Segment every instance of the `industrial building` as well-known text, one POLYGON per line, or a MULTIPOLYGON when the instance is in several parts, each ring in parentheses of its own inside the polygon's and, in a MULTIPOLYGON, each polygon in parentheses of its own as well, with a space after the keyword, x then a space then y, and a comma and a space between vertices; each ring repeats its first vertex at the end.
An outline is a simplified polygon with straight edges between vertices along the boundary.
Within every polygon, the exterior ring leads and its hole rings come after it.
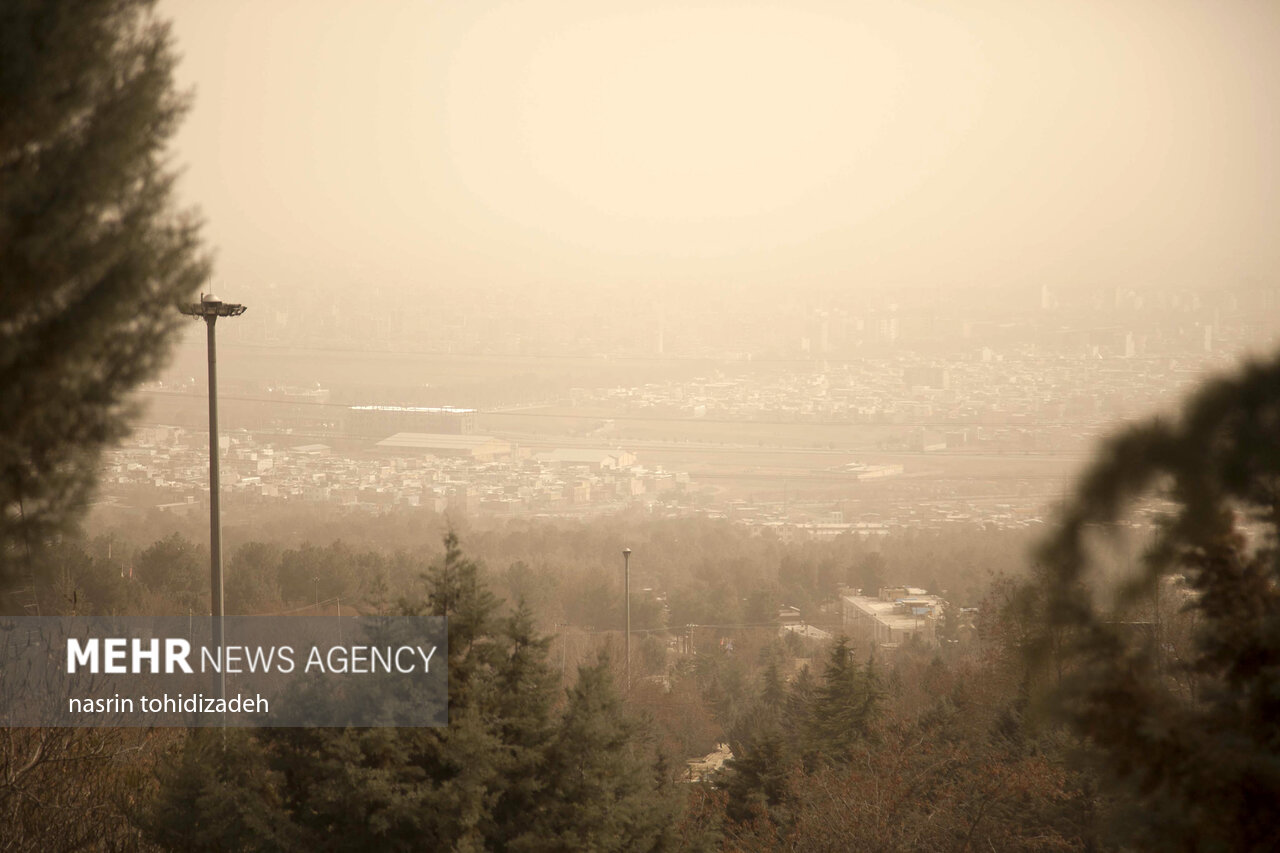
POLYGON ((846 593, 841 596, 843 631, 854 640, 881 645, 896 645, 914 640, 929 645, 937 644, 936 626, 946 602, 938 596, 928 594, 926 590, 912 587, 892 587, 880 589, 877 597, 846 593))
POLYGON ((614 451, 586 449, 558 448, 548 452, 541 453, 536 456, 537 461, 554 467, 565 468, 586 468, 592 470, 617 470, 629 468, 637 464, 635 455, 627 451, 620 449, 614 451))
POLYGON ((395 433, 408 432, 438 434, 469 435, 475 432, 476 409, 449 407, 417 407, 374 405, 348 406, 342 413, 342 432, 347 435, 377 439, 384 438, 395 433))
POLYGON ((480 460, 490 460, 511 455, 512 449, 511 444, 504 440, 488 436, 406 432, 400 432, 376 443, 377 447, 400 455, 427 455, 439 457, 462 457, 480 460))

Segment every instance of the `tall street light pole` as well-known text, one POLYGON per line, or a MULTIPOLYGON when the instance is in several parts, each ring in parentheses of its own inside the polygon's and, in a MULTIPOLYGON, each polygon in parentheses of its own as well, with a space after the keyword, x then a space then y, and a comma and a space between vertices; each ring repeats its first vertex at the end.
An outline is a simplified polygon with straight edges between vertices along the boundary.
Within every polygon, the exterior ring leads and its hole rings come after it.
POLYGON ((230 317, 242 315, 246 309, 243 305, 223 302, 211 294, 202 294, 200 302, 178 306, 183 314, 204 319, 207 327, 209 423, 210 493, 210 578, 211 600, 211 643, 218 651, 220 665, 213 674, 213 691, 215 699, 225 699, 225 667, 223 660, 224 603, 221 546, 219 459, 215 323, 218 317, 230 317))
POLYGON ((631 686, 631 654, 630 650, 631 638, 631 627, 629 581, 629 558, 632 552, 630 548, 624 548, 623 552, 624 560, 624 585, 625 607, 625 650, 626 672, 626 688, 629 694, 631 686))

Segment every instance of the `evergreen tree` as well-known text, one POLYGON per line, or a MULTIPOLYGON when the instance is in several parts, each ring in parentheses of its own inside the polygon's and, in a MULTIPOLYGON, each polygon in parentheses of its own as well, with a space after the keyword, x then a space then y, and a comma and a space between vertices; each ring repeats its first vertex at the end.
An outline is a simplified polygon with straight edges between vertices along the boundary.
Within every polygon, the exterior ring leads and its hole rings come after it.
POLYGON ((764 708, 775 714, 780 715, 785 705, 786 699, 786 687, 779 668, 778 655, 774 654, 770 657, 763 676, 763 682, 761 694, 761 703, 764 708))
POLYGON ((766 719, 745 720, 729 738, 734 757, 726 763, 728 771, 722 783, 728 795, 726 802, 726 815, 730 820, 741 823, 767 819, 780 824, 787 823, 785 804, 789 793, 788 778, 797 765, 793 742, 784 732, 779 721, 766 719))
POLYGON ((1037 659, 1054 688, 1053 703, 1098 749, 1098 757, 1125 813, 1119 827, 1125 839, 1151 849, 1280 849, 1280 823, 1274 808, 1280 796, 1280 487, 1280 356, 1205 386, 1189 401, 1177 422, 1155 420, 1114 437, 1082 480, 1055 536, 1043 547, 1041 583, 1025 597, 1040 608, 1037 659), (1096 565, 1100 531, 1113 530, 1134 503, 1150 495, 1167 498, 1172 510, 1159 525, 1139 575, 1115 590, 1085 583, 1087 572, 1096 565), (1181 607, 1195 615, 1195 648, 1187 661, 1168 660, 1164 625, 1170 614, 1154 611, 1167 590, 1184 590, 1178 578, 1186 580, 1181 607))
POLYGON ((135 574, 138 580, 163 597, 164 601, 176 603, 184 610, 197 607, 203 598, 207 606, 207 572, 208 558, 201 547, 176 532, 162 539, 158 540, 139 554, 135 567, 135 574))
POLYGON ((500 659, 498 648, 486 640, 496 632, 496 616, 500 602, 481 579, 478 563, 463 554, 456 533, 451 530, 445 534, 444 542, 446 550, 443 560, 433 566, 424 577, 427 587, 426 602, 409 605, 409 612, 447 618, 451 710, 460 709, 478 700, 474 693, 486 689, 485 677, 497 666, 500 659))
POLYGON ((243 614, 258 612, 265 609, 278 609, 281 599, 279 588, 279 578, 281 559, 280 549, 276 546, 260 542, 248 542, 236 550, 229 563, 225 581, 226 610, 230 613, 243 614))
POLYGON ((868 735, 883 695, 872 663, 862 668, 855 663, 848 638, 841 635, 831 649, 821 684, 815 692, 809 730, 807 753, 838 762, 847 761, 853 745, 868 735))
POLYGON ((947 602, 943 609, 937 630, 937 638, 943 646, 949 646, 959 641, 960 616, 955 605, 947 602))
POLYGON ((289 825, 279 820, 280 801, 277 794, 280 778, 268 768, 266 758, 255 739, 246 732, 199 729, 191 731, 175 764, 160 767, 158 780, 162 795, 151 801, 133 817, 155 842, 170 850, 217 851, 230 849, 271 850, 291 847, 295 837, 289 825))
MULTIPOLYGON (((784 804, 788 790, 787 778, 796 765, 799 746, 793 721, 787 717, 788 707, 794 707, 778 668, 778 656, 771 654, 762 679, 759 695, 749 711, 743 714, 728 727, 728 741, 734 757, 726 763, 727 771, 721 783, 727 792, 726 816, 739 824, 766 819, 781 823, 786 823, 784 804)), ((813 696, 807 695, 804 701, 806 709, 813 696)))
POLYGON ((204 738, 190 737, 176 767, 162 772, 162 788, 140 823, 151 839, 171 849, 184 849, 189 839, 178 816, 212 803, 224 826, 216 836, 221 849, 432 850, 658 850, 673 849, 677 803, 667 774, 643 725, 626 710, 610 679, 607 659, 581 669, 562 716, 555 713, 556 678, 547 663, 548 638, 538 636, 528 609, 520 605, 506 620, 497 618, 498 603, 481 576, 480 567, 462 553, 455 535, 447 535, 445 558, 427 574, 425 600, 408 603, 373 632, 388 632, 445 615, 449 620, 449 726, 440 728, 264 729, 229 745, 230 757, 206 763, 204 738))
POLYGON ((506 651, 496 673, 494 701, 496 721, 501 733, 505 783, 493 807, 488 839, 491 849, 504 849, 509 839, 516 838, 528 831, 529 817, 547 796, 549 782, 540 769, 555 735, 555 722, 551 716, 560 677, 549 666, 547 660, 550 637, 537 637, 530 610, 522 601, 516 611, 505 620, 502 628, 506 651))
POLYGON ((652 851, 673 849, 677 803, 663 764, 653 754, 653 744, 645 737, 642 724, 627 711, 613 684, 608 656, 602 654, 594 665, 579 667, 578 682, 569 690, 568 703, 555 736, 546 753, 548 792, 530 833, 513 843, 512 849, 540 849, 612 851, 652 851))
POLYGON ((816 702, 816 688, 809 665, 804 665, 792 681, 785 700, 785 718, 794 737, 808 730, 812 724, 813 713, 816 702))
POLYGON ((186 107, 171 83, 175 59, 168 27, 151 15, 152 0, 8 0, 0 6, 0 573, 13 573, 25 554, 46 534, 70 522, 91 488, 100 449, 126 431, 126 393, 158 370, 181 316, 175 309, 208 274, 208 264, 200 256, 196 221, 175 213, 170 199, 173 176, 164 163, 164 149, 186 107))

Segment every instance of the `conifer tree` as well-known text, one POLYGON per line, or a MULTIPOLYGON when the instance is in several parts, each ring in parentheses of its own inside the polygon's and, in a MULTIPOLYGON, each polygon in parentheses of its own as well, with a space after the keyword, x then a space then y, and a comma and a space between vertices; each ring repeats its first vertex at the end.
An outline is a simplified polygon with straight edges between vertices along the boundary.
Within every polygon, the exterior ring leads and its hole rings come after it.
POLYGON ((1149 849, 1280 849, 1280 823, 1274 807, 1280 800, 1280 381, 1280 356, 1207 384, 1190 399, 1177 421, 1157 420, 1128 429, 1111 440, 1081 482, 1056 534, 1043 548, 1040 584, 1026 595, 1042 627, 1034 650, 1050 685, 1053 704, 1092 745, 1126 816, 1121 822, 1123 839, 1149 849), (1172 508, 1159 525, 1138 576, 1114 589, 1087 582, 1098 546, 1140 499, 1163 497, 1172 508), (1181 607, 1195 616, 1195 648, 1188 661, 1168 661, 1162 626, 1169 614, 1152 612, 1168 590, 1183 590, 1181 607))
POLYGON ((232 849, 278 849, 290 847, 296 838, 288 823, 280 821, 278 787, 281 779, 268 768, 266 758, 255 739, 243 732, 200 729, 191 731, 175 763, 161 767, 159 774, 160 795, 135 814, 135 820, 154 842, 170 850, 213 851, 232 849))
POLYGON ((642 724, 627 711, 611 680, 609 657, 602 654, 594 665, 580 667, 576 684, 569 691, 568 702, 555 737, 546 754, 548 791, 532 832, 513 847, 520 849, 545 849, 611 851, 653 851, 673 849, 676 801, 662 764, 653 754, 653 744, 644 735, 642 724))
POLYGON ((794 731, 804 731, 809 727, 815 702, 816 691, 811 670, 807 664, 801 668, 792 681, 785 700, 786 711, 785 716, 794 731))
POLYGON ((450 686, 450 707, 459 709, 478 699, 473 693, 485 689, 484 677, 498 664, 498 648, 485 640, 496 632, 495 621, 500 602, 481 579, 479 567, 475 561, 463 554, 456 533, 451 530, 444 537, 445 553, 443 560, 433 566, 424 577, 427 588, 425 607, 421 603, 410 606, 410 611, 447 618, 450 686))
POLYGON ((208 264, 200 255, 196 221, 175 212, 171 199, 173 176, 165 161, 165 147, 187 106, 171 81, 176 60, 168 27, 152 15, 153 0, 8 0, 0 6, 0 574, 13 572, 40 538, 70 522, 90 491, 101 448, 126 432, 127 393, 159 369, 180 318, 175 308, 207 277, 208 264))
POLYGON ((540 771, 555 734, 553 711, 559 678, 546 662, 551 638, 536 635, 531 612, 522 601, 514 613, 505 620, 501 630, 507 649, 497 669, 493 701, 497 726, 501 733, 504 785, 493 807, 488 840, 492 849, 505 849, 507 842, 528 832, 530 814, 534 813, 548 795, 549 779, 540 771))
POLYGON ((781 714, 786 701, 786 688, 779 669, 778 655, 771 655, 764 674, 761 695, 761 704, 772 713, 781 714))
MULTIPOLYGON (((788 694, 779 672, 777 655, 772 655, 766 667, 758 697, 749 710, 732 723, 728 732, 729 744, 734 757, 727 762, 722 784, 727 792, 726 815, 735 822, 742 823, 766 819, 781 823, 786 823, 784 803, 788 790, 788 777, 798 763, 799 744, 793 719, 786 716, 795 703, 793 694, 788 694)), ((802 703, 807 710, 813 697, 807 694, 802 703)))
POLYGON ((821 685, 816 689, 810 718, 808 752, 838 762, 847 761, 853 745, 868 735, 882 698, 882 693, 872 663, 862 668, 855 663, 848 638, 841 636, 831 649, 821 685))
POLYGON ((726 816, 735 822, 742 823, 767 819, 780 824, 787 824, 786 803, 789 792, 789 776, 798 764, 795 755, 795 746, 777 721, 767 721, 757 727, 749 724, 740 726, 730 740, 734 756, 727 764, 728 772, 722 782, 727 793, 726 816))
POLYGON ((450 725, 441 728, 265 729, 230 747, 245 754, 203 764, 204 738, 191 737, 174 770, 162 771, 162 788, 140 822, 150 839, 173 850, 185 847, 180 814, 215 803, 225 825, 217 837, 222 849, 430 850, 667 850, 675 847, 677 801, 667 773, 642 722, 630 714, 612 685, 607 658, 581 670, 562 715, 555 712, 556 678, 547 663, 548 639, 537 634, 529 610, 521 605, 504 620, 497 617, 499 603, 487 587, 478 564, 464 555, 453 533, 447 535, 445 558, 428 573, 425 600, 405 604, 399 615, 410 621, 449 617, 450 725))

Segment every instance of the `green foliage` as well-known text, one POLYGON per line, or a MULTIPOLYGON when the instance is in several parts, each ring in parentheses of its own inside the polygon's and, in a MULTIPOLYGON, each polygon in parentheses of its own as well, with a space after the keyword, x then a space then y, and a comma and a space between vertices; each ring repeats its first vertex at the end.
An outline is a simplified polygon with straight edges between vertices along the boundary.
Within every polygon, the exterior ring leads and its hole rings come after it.
POLYGON ((1117 830, 1124 839, 1152 848, 1260 850, 1280 847, 1280 824, 1273 805, 1280 800, 1280 554, 1280 357, 1204 386, 1189 402, 1176 422, 1156 420, 1130 429, 1112 439, 1082 480, 1057 533, 1043 548, 1040 584, 1026 594, 1042 625, 1032 648, 1066 720, 1090 740, 1119 804, 1117 830), (1107 585, 1092 572, 1136 501, 1151 496, 1167 498, 1172 509, 1157 527, 1138 576, 1107 585), (1192 616, 1191 648, 1182 656, 1170 627, 1183 614, 1192 616))
POLYGON ((841 636, 831 648, 821 684, 815 692, 810 718, 808 750, 830 761, 845 761, 854 744, 868 736, 875 721, 884 695, 873 662, 860 667, 855 663, 848 639, 841 636))
POLYGON ((281 553, 277 546, 260 542, 250 542, 236 550, 227 564, 224 574, 224 586, 225 604, 227 612, 235 614, 249 614, 260 610, 265 606, 281 604, 279 584, 281 553))
POLYGON ((734 755, 723 783, 728 793, 726 815, 738 825, 763 820, 784 828, 791 818, 791 777, 803 767, 811 770, 822 765, 848 763, 856 746, 872 736, 880 715, 884 692, 873 664, 857 665, 847 638, 841 637, 831 647, 820 683, 815 686, 806 667, 801 670, 788 690, 779 673, 777 653, 771 654, 754 700, 729 725, 729 742, 734 755))
POLYGON ((202 602, 208 601, 208 557, 206 551, 178 534, 173 534, 149 546, 137 558, 134 571, 137 578, 165 600, 177 605, 184 612, 189 609, 200 609, 202 602))
POLYGON ((851 569, 849 573, 849 584, 856 589, 861 589, 864 595, 874 596, 878 594, 878 590, 885 586, 884 574, 886 566, 883 554, 877 551, 864 554, 851 569))
MULTIPOLYGON (((67 537, 33 552, 33 568, 38 577, 47 578, 47 583, 36 585, 37 601, 40 613, 47 615, 63 614, 96 615, 123 612, 135 605, 138 589, 123 574, 122 564, 91 553, 82 542, 67 537)), ((18 612, 26 596, 11 595, 0 600, 0 611, 18 612)))
MULTIPOLYGON (((545 624, 565 624, 584 629, 619 630, 623 624, 621 567, 615 544, 629 541, 638 555, 632 562, 632 620, 634 629, 770 622, 777 616, 763 606, 768 600, 799 607, 806 620, 825 628, 831 616, 816 609, 833 598, 837 582, 848 580, 847 568, 869 559, 881 565, 884 584, 922 584, 932 577, 955 605, 979 605, 993 574, 1020 575, 1025 571, 1026 532, 953 525, 938 531, 899 531, 870 543, 854 535, 827 540, 782 542, 778 537, 754 535, 747 528, 709 519, 607 519, 587 523, 558 520, 511 520, 470 534, 468 551, 500 569, 492 580, 494 591, 510 601, 525 599, 545 624), (668 614, 660 600, 641 591, 641 584, 667 595, 668 614), (765 619, 746 618, 749 605, 765 619)), ((374 515, 321 505, 302 508, 286 503, 237 510, 234 502, 224 506, 224 552, 230 560, 238 548, 256 541, 317 557, 315 564, 300 558, 290 594, 280 590, 279 600, 245 605, 247 612, 301 606, 315 599, 313 576, 320 574, 320 599, 341 595, 345 603, 368 595, 373 577, 383 577, 393 594, 403 594, 438 550, 423 543, 437 541, 432 518, 415 511, 374 515), (349 552, 339 560, 331 560, 326 550, 349 552), (341 545, 332 541, 336 530, 341 531, 341 545)), ((92 520, 128 540, 143 529, 153 538, 175 531, 198 542, 206 535, 207 521, 156 513, 140 522, 109 507, 98 507, 92 520)))
POLYGON ((531 613, 522 601, 514 613, 503 621, 501 630, 506 652, 497 670, 494 714, 504 749, 502 770, 504 782, 492 806, 490 840, 496 842, 519 838, 527 833, 531 814, 537 810, 551 793, 553 784, 546 771, 546 756, 556 736, 556 722, 553 713, 559 678, 548 665, 546 658, 551 638, 537 636, 531 613))
POLYGON ((781 702, 771 664, 763 673, 757 705, 734 725, 732 745, 735 757, 722 777, 725 849, 848 850, 1042 850, 1087 849, 1096 843, 1096 810, 1089 776, 1071 769, 1064 757, 1069 745, 1026 727, 1016 709, 1018 698, 1004 691, 1001 673, 983 668, 951 669, 939 656, 919 665, 913 656, 895 658, 904 682, 927 684, 923 709, 912 715, 879 690, 878 666, 855 666, 846 642, 838 641, 829 649, 826 669, 816 685, 804 669, 795 677, 781 702))
POLYGON ((198 851, 216 851, 230 849, 273 850, 290 846, 289 826, 276 822, 278 774, 269 768, 259 744, 240 730, 193 730, 174 764, 161 767, 158 780, 166 795, 134 818, 165 848, 198 851))
POLYGON ((208 264, 200 258, 196 222, 174 213, 170 199, 173 176, 164 166, 164 149, 186 106, 171 84, 175 58, 167 26, 151 17, 149 0, 11 0, 0 6, 0 572, 13 574, 23 555, 51 532, 67 526, 87 500, 101 448, 126 431, 126 393, 158 370, 180 318, 175 308, 207 277, 208 264))
POLYGON ((424 575, 425 595, 400 603, 394 620, 448 619, 449 725, 442 728, 266 729, 228 743, 226 757, 208 762, 204 737, 193 735, 174 765, 162 772, 160 792, 143 813, 141 824, 153 841, 170 849, 187 849, 190 840, 181 815, 205 808, 221 822, 215 836, 219 849, 420 850, 673 849, 677 801, 646 727, 627 711, 612 685, 606 660, 582 669, 562 712, 556 713, 557 677, 547 663, 549 640, 537 634, 531 612, 521 604, 505 618, 499 615, 501 602, 489 591, 481 566, 462 552, 455 534, 446 535, 444 557, 424 575))
POLYGON ((603 654, 594 665, 581 667, 555 735, 545 754, 545 774, 548 779, 547 795, 536 810, 525 816, 535 824, 531 832, 512 841, 511 849, 543 849, 621 851, 673 850, 676 800, 662 763, 653 760, 651 747, 641 725, 624 706, 611 680, 609 659, 603 654))
POLYGON ((749 593, 744 606, 743 619, 747 624, 756 625, 767 625, 775 623, 778 617, 779 603, 777 593, 771 589, 757 588, 749 593))
POLYGON ((486 679, 500 660, 500 649, 488 640, 495 632, 495 621, 500 602, 480 579, 480 566, 462 553, 456 534, 450 530, 445 537, 446 556, 425 575, 427 590, 425 599, 403 605, 410 614, 420 612, 447 618, 450 687, 449 700, 451 715, 481 701, 493 685, 486 679))
POLYGON ((945 645, 949 645, 959 642, 960 615, 956 606, 948 602, 944 607, 936 631, 938 640, 945 645))

